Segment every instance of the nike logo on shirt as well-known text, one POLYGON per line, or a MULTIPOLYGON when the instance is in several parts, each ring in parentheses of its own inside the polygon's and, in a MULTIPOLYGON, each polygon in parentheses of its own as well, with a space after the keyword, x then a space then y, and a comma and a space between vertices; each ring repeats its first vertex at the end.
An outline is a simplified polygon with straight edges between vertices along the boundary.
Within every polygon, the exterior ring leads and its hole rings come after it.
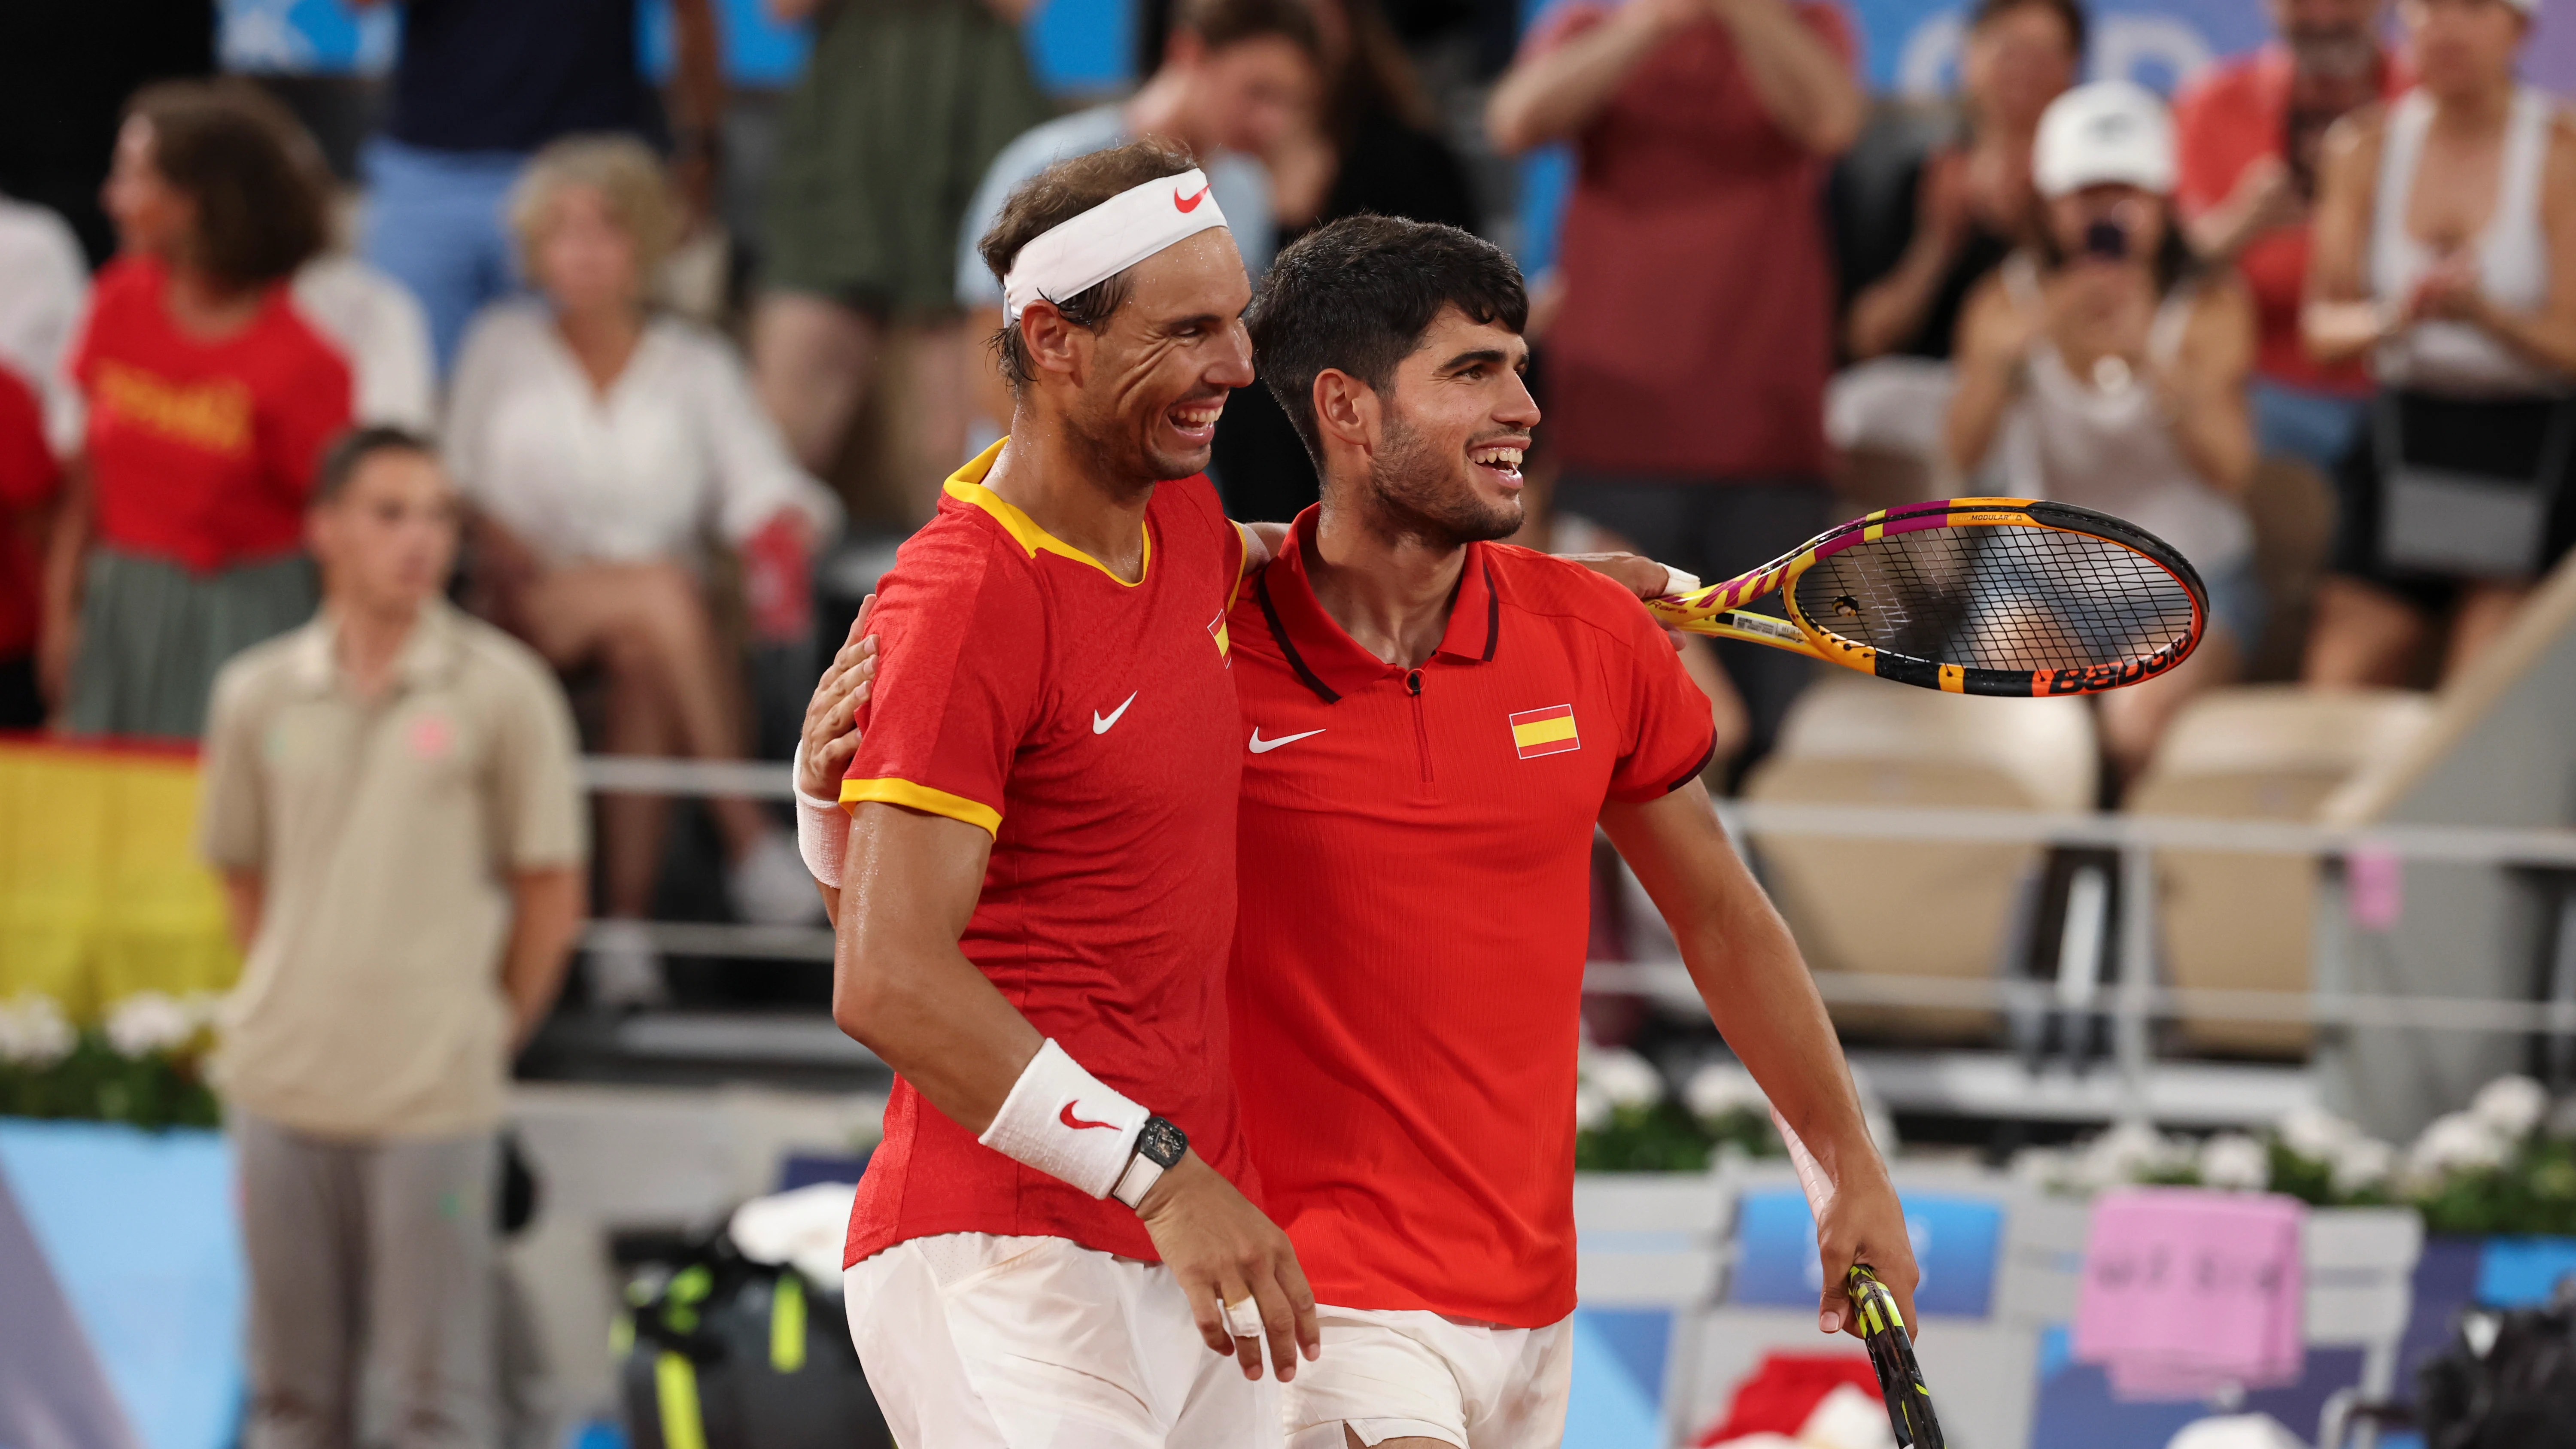
POLYGON ((1254 754, 1265 754, 1288 744, 1326 732, 1323 728, 1264 740, 1256 725, 1249 742, 1249 749, 1254 754))
POLYGON ((1105 717, 1094 711, 1092 726, 1095 735, 1105 733, 1117 723, 1132 703, 1138 692, 1131 692, 1130 696, 1105 717))

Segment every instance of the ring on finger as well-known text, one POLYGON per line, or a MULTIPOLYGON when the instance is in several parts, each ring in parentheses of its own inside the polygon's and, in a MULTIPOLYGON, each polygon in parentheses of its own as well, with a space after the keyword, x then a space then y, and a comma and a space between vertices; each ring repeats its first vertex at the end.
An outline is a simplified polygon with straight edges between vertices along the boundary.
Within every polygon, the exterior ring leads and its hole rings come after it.
POLYGON ((1236 1338, 1262 1338, 1265 1333, 1255 1298, 1248 1296, 1222 1305, 1224 1315, 1230 1334, 1236 1338))

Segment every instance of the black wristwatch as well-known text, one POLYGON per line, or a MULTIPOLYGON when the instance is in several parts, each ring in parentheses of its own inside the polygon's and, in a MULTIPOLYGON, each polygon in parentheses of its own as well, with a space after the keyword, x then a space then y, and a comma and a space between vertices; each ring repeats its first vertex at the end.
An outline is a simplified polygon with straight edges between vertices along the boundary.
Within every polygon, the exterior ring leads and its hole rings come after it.
POLYGON ((1149 1116, 1139 1133, 1129 1162, 1111 1191, 1111 1196, 1133 1210, 1139 1206, 1144 1197, 1163 1172, 1177 1165, 1186 1153, 1188 1145, 1186 1134, 1172 1122, 1160 1116, 1149 1116))

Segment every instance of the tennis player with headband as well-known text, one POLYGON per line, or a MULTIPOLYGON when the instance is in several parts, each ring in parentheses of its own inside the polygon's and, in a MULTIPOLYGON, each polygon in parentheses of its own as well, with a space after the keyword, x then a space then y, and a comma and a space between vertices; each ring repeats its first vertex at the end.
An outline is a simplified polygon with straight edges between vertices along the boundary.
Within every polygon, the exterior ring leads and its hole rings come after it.
POLYGON ((1224 978, 1234 930, 1240 718, 1227 659, 1226 609, 1262 544, 1227 520, 1203 470, 1227 393, 1252 381, 1247 275, 1204 177, 1185 154, 1146 140, 1060 162, 1015 191, 980 247, 1007 294, 999 359, 1016 395, 1011 434, 949 478, 935 518, 903 545, 872 610, 883 693, 842 782, 844 857, 815 861, 818 880, 839 879, 834 1018, 897 1072, 884 1134, 858 1189, 844 1255, 852 1335, 897 1441, 924 1449, 1024 1446, 1245 1446, 1279 1441, 1278 1380, 1318 1347, 1312 1298, 1286 1236, 1259 1211, 1227 1051, 1224 978))
MULTIPOLYGON (((1323 227, 1282 254, 1250 316, 1263 371, 1320 466, 1324 501, 1300 517, 1245 585, 1228 624, 1243 719, 1240 914, 1230 986, 1236 1074, 1268 1203, 1312 1275, 1324 1352, 1284 1388, 1290 1449, 1545 1449, 1561 1440, 1571 1370, 1573 1098, 1594 822, 1606 829, 1663 911, 1713 1016, 1790 1125, 1820 1221, 1820 1330, 1852 1329, 1843 1269, 1871 1263, 1910 1318, 1916 1273, 1901 1211, 1863 1122, 1841 1052, 1794 943, 1728 842, 1696 777, 1712 750, 1709 710, 1647 615, 1617 587, 1563 561, 1498 543, 1521 525, 1519 461, 1539 414, 1520 378, 1526 301, 1517 269, 1492 245, 1450 228, 1364 216, 1323 227)), ((818 706, 866 671, 854 650, 817 689, 818 706)), ((874 708, 900 705, 891 669, 874 708)))

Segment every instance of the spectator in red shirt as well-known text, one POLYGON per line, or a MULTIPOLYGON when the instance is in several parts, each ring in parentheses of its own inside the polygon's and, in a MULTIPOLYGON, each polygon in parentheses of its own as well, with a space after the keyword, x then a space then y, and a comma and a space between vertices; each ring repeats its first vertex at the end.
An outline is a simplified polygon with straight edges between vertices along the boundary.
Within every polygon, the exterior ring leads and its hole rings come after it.
MULTIPOLYGON (((1562 311, 1547 337, 1548 404, 1563 469, 1559 505, 1704 578, 1730 577, 1797 545, 1828 522, 1821 396, 1833 361, 1833 289, 1819 196, 1831 159, 1858 135, 1866 103, 1850 67, 1855 45, 1841 8, 1820 0, 1572 0, 1538 24, 1488 106, 1488 134, 1506 154, 1568 140, 1579 156, 1561 247, 1562 311)), ((1800 660, 1755 646, 1719 646, 1728 671, 1745 690, 1759 750, 1807 673, 1800 660)))
POLYGON ((172 83, 143 90, 130 105, 103 200, 119 231, 121 255, 102 272, 68 365, 88 412, 82 454, 48 557, 42 665, 48 687, 74 732, 193 737, 201 730, 213 672, 231 653, 303 623, 316 607, 316 584, 301 545, 305 502, 320 451, 351 419, 352 376, 343 356, 294 309, 286 284, 326 240, 324 198, 299 154, 294 121, 247 84, 172 83))
POLYGON ((2326 131, 2338 118, 2369 103, 2398 96, 2411 82, 2408 65, 2380 43, 2386 0, 2269 0, 2279 41, 2212 67, 2178 96, 2175 113, 2180 168, 2176 198, 2193 245, 2208 261, 2234 262, 2247 280, 2257 307, 2259 348, 2252 396, 2259 448, 2265 455, 2297 457, 2331 473, 2349 444, 2370 392, 2370 378, 2357 360, 2321 364, 2308 356, 2298 325, 2309 256, 2309 209, 2315 198, 2319 156, 2326 131))
POLYGON ((33 654, 38 631, 37 552, 34 541, 45 510, 57 493, 61 471, 45 437, 41 405, 33 388, 5 365, 0 365, 0 729, 30 729, 42 723, 44 710, 36 682, 33 654))

